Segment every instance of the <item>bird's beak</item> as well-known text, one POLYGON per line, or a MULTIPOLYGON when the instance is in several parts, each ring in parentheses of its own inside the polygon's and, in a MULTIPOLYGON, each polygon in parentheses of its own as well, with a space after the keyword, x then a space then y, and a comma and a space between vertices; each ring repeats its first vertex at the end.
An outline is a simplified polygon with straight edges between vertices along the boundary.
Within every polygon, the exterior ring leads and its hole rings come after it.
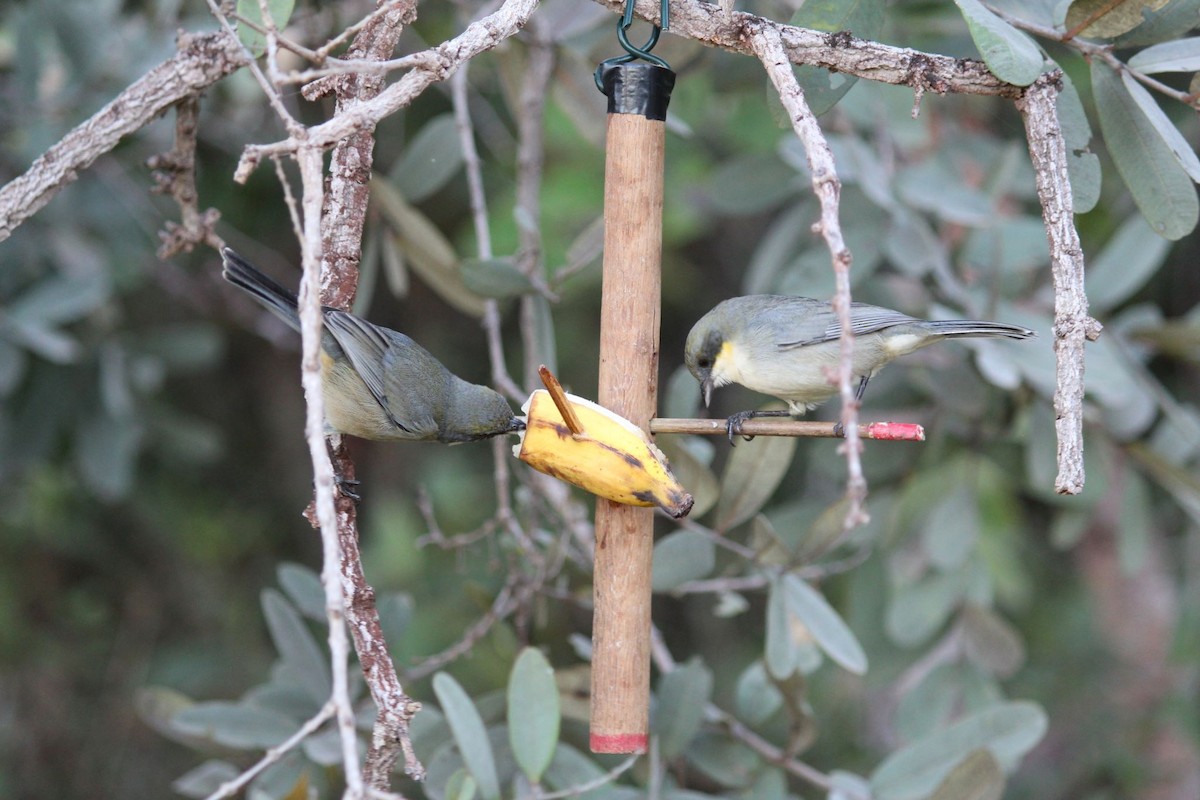
POLYGON ((714 382, 710 374, 701 381, 701 394, 705 408, 710 406, 714 386, 714 382))

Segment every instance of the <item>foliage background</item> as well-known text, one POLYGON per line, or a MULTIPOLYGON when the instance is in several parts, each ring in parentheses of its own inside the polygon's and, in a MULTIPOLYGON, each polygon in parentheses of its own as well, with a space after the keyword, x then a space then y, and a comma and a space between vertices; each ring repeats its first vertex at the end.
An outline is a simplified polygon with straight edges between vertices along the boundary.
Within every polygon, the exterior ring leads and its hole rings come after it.
MULTIPOLYGON (((1052 419, 1046 380, 1052 345, 1047 257, 1019 118, 1007 101, 926 96, 914 121, 910 91, 859 82, 823 120, 843 172, 843 220, 854 257, 855 298, 922 314, 978 314, 1036 326, 1042 337, 1026 347, 937 347, 883 373, 867 393, 866 418, 924 421, 928 443, 867 445, 873 524, 834 554, 819 554, 820 514, 841 495, 842 462, 832 441, 807 441, 779 457, 778 487, 734 527, 728 491, 703 523, 778 560, 781 547, 809 567, 870 656, 870 673, 858 680, 829 662, 787 688, 804 701, 759 726, 772 736, 804 731, 806 763, 868 774, 888 752, 960 712, 1001 696, 1034 700, 1048 712, 1050 731, 1010 782, 1010 797, 1185 797, 1200 771, 1196 689, 1200 595, 1197 373, 1200 244, 1194 234, 1170 244, 1149 231, 1109 162, 1096 208, 1078 218, 1104 338, 1089 350, 1088 489, 1077 499, 1052 495, 1052 419), (963 630, 975 632, 976 649, 957 649, 963 630)), ((216 749, 176 742, 148 726, 145 687, 167 687, 194 699, 233 699, 265 679, 276 656, 259 603, 283 562, 319 565, 317 538, 298 514, 310 496, 294 338, 223 284, 212 251, 158 262, 156 232, 177 210, 150 192, 146 158, 170 148, 173 124, 167 118, 131 137, 0 246, 0 795, 16 798, 165 796, 172 781, 216 749)), ((660 50, 679 71, 668 134, 661 375, 666 415, 695 412, 695 383, 678 372, 690 324, 721 298, 757 290, 830 295, 828 256, 807 230, 816 213, 795 136, 780 126, 757 62, 665 36, 660 50)), ((361 508, 367 576, 383 592, 403 592, 392 650, 401 667, 454 643, 499 590, 508 544, 494 536, 455 550, 426 544, 421 492, 447 536, 477 530, 493 509, 490 448, 356 444, 366 499, 361 508)), ((211 29, 201 4, 60 1, 9 6, 0 17, 0 181, 6 181, 171 50, 176 28, 211 29)), ((545 170, 540 225, 546 273, 559 295, 552 312, 558 375, 575 393, 594 397, 600 267, 586 245, 601 210, 603 99, 591 86, 591 68, 615 49, 608 12, 586 3, 548 2, 542 10, 559 56, 545 116, 545 170)), ((245 187, 229 181, 243 144, 278 139, 278 125, 244 71, 217 85, 201 103, 200 202, 220 209, 227 242, 271 273, 294 280, 297 251, 275 177, 261 168, 245 187)), ((488 380, 483 333, 459 308, 467 296, 430 287, 382 210, 370 219, 360 305, 373 321, 406 331, 469 380, 488 380)), ((744 593, 660 593, 654 616, 676 658, 703 657, 718 705, 735 706, 739 677, 763 652, 766 596, 761 585, 744 593)), ((449 669, 474 697, 503 687, 520 643, 541 645, 559 670, 581 663, 568 637, 589 631, 587 572, 572 564, 525 612, 500 624, 449 669)), ((475 251, 460 168, 431 190, 412 151, 436 144, 450 104, 440 87, 379 127, 376 166, 467 258, 475 251)), ((527 47, 516 41, 472 64, 471 82, 497 254, 514 253, 514 98, 527 47)), ((977 55, 952 3, 902 3, 888 10, 880 40, 956 56, 977 55)), ((426 3, 399 48, 408 53, 459 29, 465 7, 426 3)), ((292 23, 300 30, 335 31, 364 4, 302 3, 292 23)), ((743 792, 678 757, 670 776, 681 786, 712 794, 743 792)), ((1060 47, 1057 57, 1094 113, 1084 59, 1060 47)), ((731 452, 720 442, 691 442, 689 450, 721 476, 731 452)), ((510 367, 523 368, 517 313, 504 304, 510 367)), ((716 416, 762 400, 733 387, 720 392, 716 416)), ((740 557, 720 551, 711 576, 754 574, 740 557)), ((1196 115, 1165 105, 1195 143, 1196 115)), ((788 4, 762 2, 755 12, 786 20, 788 4)), ((428 678, 404 687, 433 705, 428 678)), ((329 112, 288 98, 311 121, 329 112)))

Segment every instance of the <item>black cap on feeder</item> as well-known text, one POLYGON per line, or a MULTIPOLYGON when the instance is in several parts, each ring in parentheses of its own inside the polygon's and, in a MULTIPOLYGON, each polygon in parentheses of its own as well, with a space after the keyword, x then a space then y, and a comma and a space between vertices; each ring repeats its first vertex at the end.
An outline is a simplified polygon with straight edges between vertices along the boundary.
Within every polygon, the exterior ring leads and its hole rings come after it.
POLYGON ((668 0, 661 0, 660 12, 661 26, 653 25, 649 40, 640 48, 628 39, 628 30, 633 22, 634 0, 627 0, 623 14, 617 25, 617 39, 627 54, 605 60, 598 65, 594 77, 597 88, 608 97, 608 114, 636 114, 651 120, 665 121, 666 112, 676 76, 666 61, 650 52, 658 42, 661 31, 668 28, 668 0))

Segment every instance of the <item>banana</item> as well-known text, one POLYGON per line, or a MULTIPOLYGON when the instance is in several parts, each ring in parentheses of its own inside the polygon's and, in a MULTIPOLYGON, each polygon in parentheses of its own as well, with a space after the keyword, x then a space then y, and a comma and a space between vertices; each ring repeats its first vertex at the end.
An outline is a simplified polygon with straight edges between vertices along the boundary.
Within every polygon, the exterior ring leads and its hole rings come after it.
POLYGON ((627 419, 591 401, 563 393, 575 418, 568 424, 549 391, 540 389, 533 393, 522 408, 526 415, 526 429, 520 433, 521 441, 513 447, 513 454, 534 468, 599 496, 624 504, 639 506, 657 506, 676 519, 690 512, 693 501, 671 472, 666 458, 643 431, 627 419))

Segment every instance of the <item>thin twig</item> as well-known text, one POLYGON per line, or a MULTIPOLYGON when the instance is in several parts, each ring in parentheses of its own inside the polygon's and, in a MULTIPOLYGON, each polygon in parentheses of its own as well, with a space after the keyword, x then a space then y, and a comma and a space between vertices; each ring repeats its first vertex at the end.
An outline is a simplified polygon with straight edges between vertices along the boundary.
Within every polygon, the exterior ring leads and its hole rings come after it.
POLYGON ((285 741, 267 750, 259 761, 242 772, 236 777, 223 784, 206 798, 206 800, 220 800, 227 797, 231 797, 244 788, 256 777, 292 750, 334 715, 334 704, 328 701, 321 709, 285 741))
POLYGON ((761 26, 750 35, 751 45, 775 87, 806 153, 813 189, 821 208, 820 221, 814 227, 823 237, 831 253, 837 288, 832 302, 841 326, 839 366, 836 375, 842 405, 841 422, 844 428, 846 441, 843 450, 847 460, 847 492, 848 504, 844 527, 847 532, 869 520, 864 505, 867 489, 860 458, 862 446, 859 439, 858 404, 855 394, 853 359, 853 342, 849 272, 852 258, 842 236, 838 213, 838 203, 841 186, 827 141, 809 107, 792 68, 778 31, 769 26, 761 26))
POLYGON ((537 800, 557 800, 568 797, 577 797, 606 785, 614 781, 631 768, 642 754, 634 754, 607 772, 587 782, 556 792, 536 795, 537 800))
MULTIPOLYGON (((741 431, 746 436, 777 436, 815 438, 843 438, 835 429, 834 423, 785 419, 757 418, 744 422, 741 431)), ((649 424, 651 433, 661 434, 727 435, 727 422, 723 419, 693 418, 652 418, 649 424)), ((858 438, 890 441, 925 441, 923 425, 912 423, 872 422, 857 425, 858 438)))

